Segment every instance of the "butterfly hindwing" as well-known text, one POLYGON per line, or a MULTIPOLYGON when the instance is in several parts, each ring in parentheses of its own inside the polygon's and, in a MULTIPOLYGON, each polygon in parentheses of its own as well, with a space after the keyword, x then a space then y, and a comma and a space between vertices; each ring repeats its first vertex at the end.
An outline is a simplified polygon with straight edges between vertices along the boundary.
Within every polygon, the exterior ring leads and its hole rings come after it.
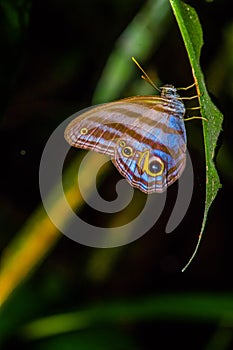
POLYGON ((167 145, 168 138, 162 138, 156 137, 153 133, 146 131, 141 128, 130 128, 126 134, 119 140, 116 148, 114 158, 112 158, 113 163, 121 174, 124 176, 131 185, 138 188, 145 193, 162 192, 178 178, 179 178, 185 166, 186 160, 185 147, 178 147, 174 150, 167 145))

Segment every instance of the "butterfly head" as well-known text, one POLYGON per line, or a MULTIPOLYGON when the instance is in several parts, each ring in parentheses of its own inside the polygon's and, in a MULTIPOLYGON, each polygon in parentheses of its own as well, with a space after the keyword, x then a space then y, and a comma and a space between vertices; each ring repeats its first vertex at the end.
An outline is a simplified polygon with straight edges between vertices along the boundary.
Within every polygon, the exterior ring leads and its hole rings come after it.
POLYGON ((175 99, 179 97, 179 93, 178 95, 177 90, 173 85, 169 84, 167 84, 162 87, 161 88, 161 97, 170 98, 175 98, 175 99))
POLYGON ((164 101, 164 104, 162 105, 166 106, 166 109, 168 113, 171 113, 177 117, 180 117, 178 118, 183 119, 183 115, 185 114, 185 108, 184 104, 182 100, 177 92, 177 90, 173 85, 167 84, 162 87, 161 88, 161 97, 164 101))

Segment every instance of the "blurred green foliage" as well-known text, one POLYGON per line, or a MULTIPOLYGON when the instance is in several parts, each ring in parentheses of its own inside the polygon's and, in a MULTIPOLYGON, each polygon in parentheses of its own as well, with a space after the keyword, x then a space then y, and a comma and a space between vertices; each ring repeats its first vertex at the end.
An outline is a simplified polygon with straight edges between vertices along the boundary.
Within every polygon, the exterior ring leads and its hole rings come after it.
MULTIPOLYGON (((2 227, 1 244, 3 256, 1 271, 9 279, 15 265, 20 273, 26 265, 27 270, 1 309, 0 322, 1 348, 58 349, 132 349, 167 348, 176 346, 182 349, 231 349, 233 345, 232 317, 232 260, 231 207, 225 204, 232 200, 233 189, 232 166, 232 149, 233 67, 232 44, 233 22, 231 3, 227 1, 188 1, 196 9, 202 25, 204 44, 201 54, 201 64, 209 91, 215 95, 214 99, 226 117, 222 143, 218 141, 217 165, 223 187, 210 214, 205 239, 195 262, 184 275, 179 272, 193 248, 201 225, 205 198, 205 169, 203 139, 200 121, 187 123, 188 143, 192 154, 197 182, 192 203, 182 224, 169 236, 164 236, 164 227, 173 203, 173 196, 169 196, 171 203, 157 226, 142 238, 127 246, 105 250, 81 246, 60 235, 47 219, 40 202, 38 187, 38 168, 43 147, 54 128, 69 115, 91 104, 92 97, 99 102, 130 95, 148 93, 150 88, 141 80, 131 61, 131 56, 136 56, 156 83, 173 83, 177 86, 187 86, 193 82, 192 72, 176 22, 167 0, 147 1, 115 1, 91 0, 83 3, 72 0, 64 1, 2 1, 0 2, 1 18, 1 112, 5 111, 1 130, 2 154, 2 185, 0 222, 2 227), (115 66, 116 77, 110 76, 107 61, 115 66), (53 236, 45 236, 49 225, 53 236), (117 55, 112 62, 108 60, 115 51, 117 55), (34 256, 36 260, 29 260, 28 256, 34 256), (3 270, 7 263, 10 270, 3 270), (33 235, 35 226, 38 233, 33 235), (38 257, 32 254, 39 251, 38 257)), ((113 170, 100 190, 108 197, 112 191, 112 182, 119 178, 113 170)), ((83 217, 112 222, 114 218, 96 218, 89 208, 81 208, 83 217)), ((72 151, 65 169, 75 158, 78 163, 84 153, 72 151)), ((69 187, 71 171, 65 181, 69 187)), ((138 202, 144 200, 139 195, 138 202)))
POLYGON ((20 65, 21 65, 26 33, 29 21, 29 15, 31 0, 1 0, 0 5, 0 17, 1 29, 0 40, 1 44, 0 67, 0 74, 1 78, 0 82, 1 100, 2 101, 0 113, 2 114, 8 100, 15 87, 16 79, 18 75, 20 65))

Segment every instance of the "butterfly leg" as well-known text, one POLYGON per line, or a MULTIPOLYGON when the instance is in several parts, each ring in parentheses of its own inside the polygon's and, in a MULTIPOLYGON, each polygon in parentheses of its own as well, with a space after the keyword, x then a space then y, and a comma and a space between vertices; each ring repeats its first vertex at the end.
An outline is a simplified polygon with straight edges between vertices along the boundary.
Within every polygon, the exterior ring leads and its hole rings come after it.
POLYGON ((194 119, 201 119, 207 122, 209 121, 205 118, 201 116, 191 116, 193 117, 184 118, 184 121, 188 121, 194 119))
POLYGON ((186 90, 190 89, 195 86, 197 85, 195 81, 194 83, 186 87, 175 88, 178 90, 186 90))

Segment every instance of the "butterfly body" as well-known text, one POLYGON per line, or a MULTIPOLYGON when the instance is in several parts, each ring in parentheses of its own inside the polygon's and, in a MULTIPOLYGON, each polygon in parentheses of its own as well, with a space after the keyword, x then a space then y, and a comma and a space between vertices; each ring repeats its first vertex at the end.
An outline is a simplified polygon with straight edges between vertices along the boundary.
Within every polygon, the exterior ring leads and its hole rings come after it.
POLYGON ((136 96, 97 106, 76 117, 67 127, 65 133, 65 137, 69 144, 75 147, 92 150, 111 156, 112 161, 118 170, 127 180, 131 185, 146 193, 163 192, 180 177, 185 167, 186 159, 186 134, 183 117, 185 113, 185 108, 175 88, 171 85, 165 85, 161 90, 161 96, 136 96))

